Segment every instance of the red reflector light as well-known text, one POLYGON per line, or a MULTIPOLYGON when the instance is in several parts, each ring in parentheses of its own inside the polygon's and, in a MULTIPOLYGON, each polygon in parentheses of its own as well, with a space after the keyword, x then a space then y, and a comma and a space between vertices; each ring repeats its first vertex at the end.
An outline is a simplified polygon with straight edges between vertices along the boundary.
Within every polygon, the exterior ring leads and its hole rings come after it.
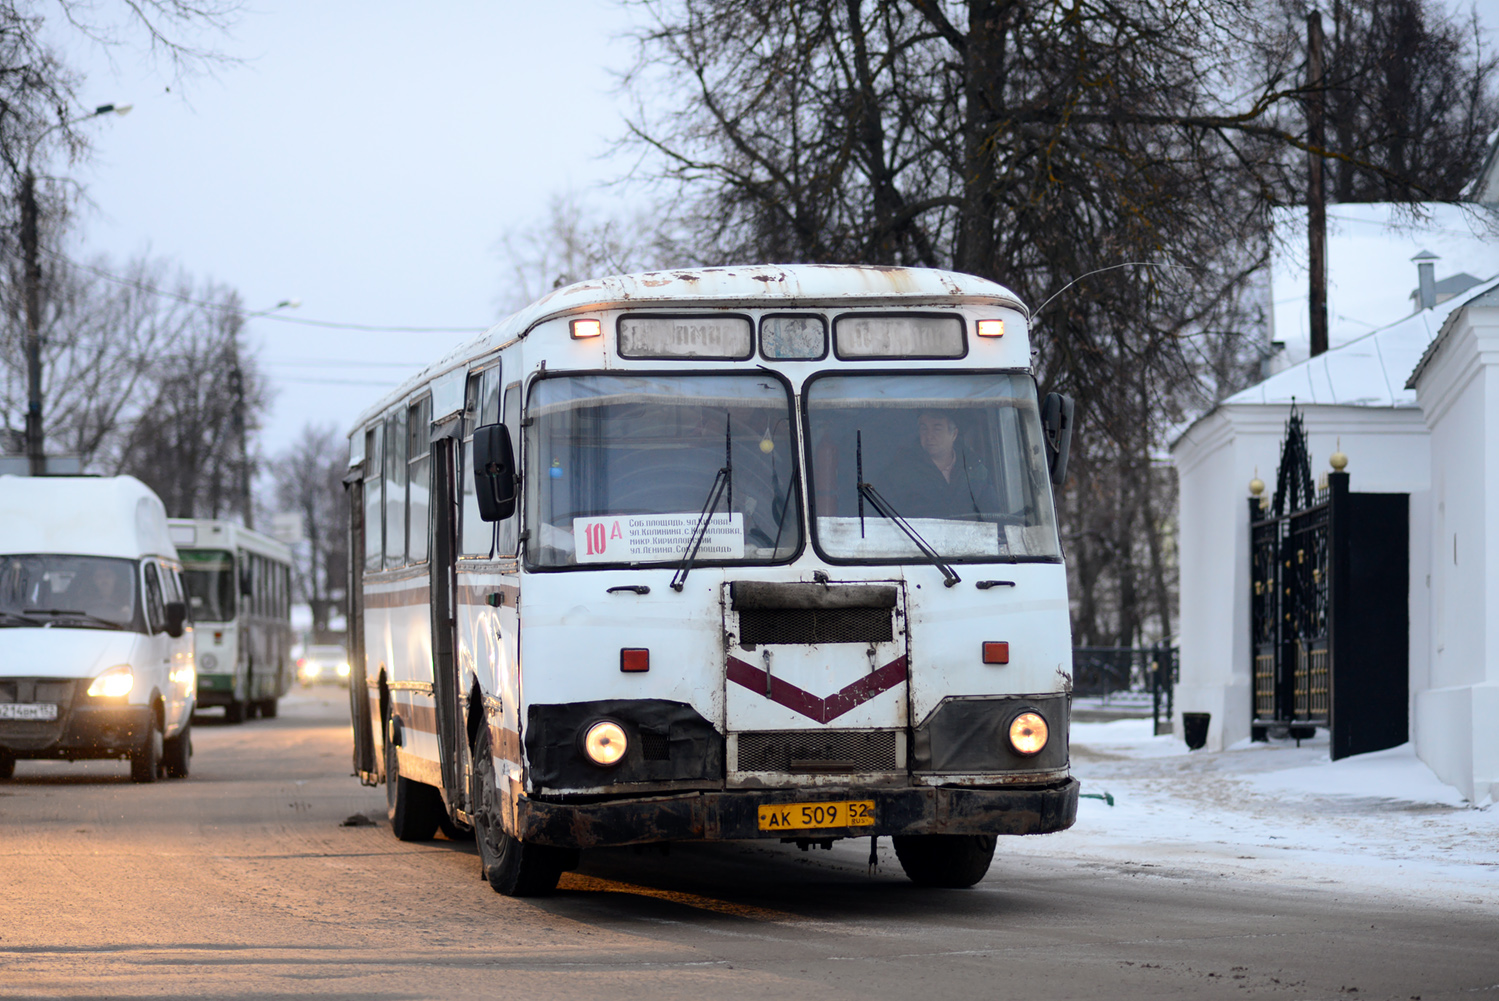
POLYGON ((638 649, 626 648, 621 650, 620 670, 627 673, 644 672, 649 671, 649 649, 638 649))
POLYGON ((977 321, 976 330, 979 337, 999 337, 1003 335, 1004 331, 1004 321, 1001 319, 982 319, 977 321))
POLYGON ((1008 642, 984 642, 982 650, 983 654, 983 663, 988 664, 1009 664, 1009 651, 1008 642))
POLYGON ((299 669, 305 667, 307 662, 306 658, 298 658, 297 665, 299 669))

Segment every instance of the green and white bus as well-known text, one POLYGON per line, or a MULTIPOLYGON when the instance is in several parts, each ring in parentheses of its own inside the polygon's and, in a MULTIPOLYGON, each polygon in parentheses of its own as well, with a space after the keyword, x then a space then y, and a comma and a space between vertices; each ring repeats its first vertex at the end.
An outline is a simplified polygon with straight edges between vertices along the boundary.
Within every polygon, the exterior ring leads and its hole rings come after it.
POLYGON ((184 579, 197 635, 198 708, 223 706, 227 721, 237 723, 257 713, 268 719, 277 715, 278 701, 290 688, 293 675, 291 652, 293 637, 290 620, 292 553, 284 544, 232 522, 202 519, 171 519, 168 526, 184 567, 184 579))

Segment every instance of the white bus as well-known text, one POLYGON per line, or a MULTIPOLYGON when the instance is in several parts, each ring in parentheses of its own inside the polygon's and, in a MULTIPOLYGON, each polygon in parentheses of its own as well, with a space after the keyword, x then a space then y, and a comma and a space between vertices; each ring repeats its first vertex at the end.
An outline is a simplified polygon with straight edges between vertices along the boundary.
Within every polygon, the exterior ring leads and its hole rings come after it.
POLYGON ((292 569, 292 552, 284 544, 232 522, 206 519, 169 519, 169 529, 181 559, 197 637, 198 707, 223 707, 227 721, 237 723, 258 713, 266 719, 277 716, 279 698, 287 693, 292 681, 291 649, 293 638, 290 620, 292 569))
POLYGON ((589 281, 554 292, 446 357, 367 410, 351 432, 351 659, 356 771, 367 784, 385 783, 393 833, 404 841, 472 828, 486 879, 502 894, 547 893, 585 848, 656 842, 769 838, 827 847, 837 838, 890 836, 906 874, 925 885, 970 886, 987 872, 998 834, 1046 833, 1073 824, 1079 787, 1069 771, 1070 635, 1066 581, 1050 486, 1065 470, 1072 404, 1057 395, 1038 400, 1024 306, 1004 287, 975 277, 929 270, 840 266, 764 266, 659 272, 589 281))

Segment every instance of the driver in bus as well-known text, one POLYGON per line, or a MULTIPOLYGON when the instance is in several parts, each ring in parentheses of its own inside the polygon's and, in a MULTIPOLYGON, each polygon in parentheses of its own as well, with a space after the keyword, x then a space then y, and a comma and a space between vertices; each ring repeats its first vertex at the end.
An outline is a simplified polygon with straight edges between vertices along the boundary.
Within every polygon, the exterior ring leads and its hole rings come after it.
POLYGON ((79 611, 85 611, 98 617, 115 621, 128 621, 133 613, 133 597, 127 578, 122 584, 122 570, 129 571, 102 561, 94 561, 83 583, 87 586, 81 590, 79 611))
POLYGON ((985 465, 964 447, 960 426, 952 413, 942 410, 923 410, 918 413, 915 427, 918 448, 907 447, 896 455, 875 486, 890 502, 901 517, 979 520, 986 515, 993 516, 998 510, 998 498, 985 465))

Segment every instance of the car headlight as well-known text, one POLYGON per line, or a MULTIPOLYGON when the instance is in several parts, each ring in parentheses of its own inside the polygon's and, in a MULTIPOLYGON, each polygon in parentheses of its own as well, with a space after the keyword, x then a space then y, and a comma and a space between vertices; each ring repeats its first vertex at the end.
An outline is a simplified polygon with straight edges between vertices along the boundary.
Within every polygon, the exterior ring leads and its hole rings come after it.
POLYGON ((133 672, 131 666, 122 664, 110 668, 95 678, 87 691, 88 696, 116 698, 128 695, 133 687, 133 672))
POLYGON ((1016 753, 1026 756, 1035 755, 1045 748, 1049 735, 1048 727, 1044 719, 1036 712, 1028 711, 1020 714, 1011 723, 1009 729, 1009 740, 1016 753))
POLYGON ((595 764, 605 767, 612 766, 618 763, 626 753, 628 742, 626 734, 621 725, 611 720, 601 720, 591 725, 585 732, 582 743, 585 754, 595 764))
POLYGON ((337 665, 336 672, 339 678, 346 678, 350 676, 351 671, 350 666, 346 661, 337 665))

